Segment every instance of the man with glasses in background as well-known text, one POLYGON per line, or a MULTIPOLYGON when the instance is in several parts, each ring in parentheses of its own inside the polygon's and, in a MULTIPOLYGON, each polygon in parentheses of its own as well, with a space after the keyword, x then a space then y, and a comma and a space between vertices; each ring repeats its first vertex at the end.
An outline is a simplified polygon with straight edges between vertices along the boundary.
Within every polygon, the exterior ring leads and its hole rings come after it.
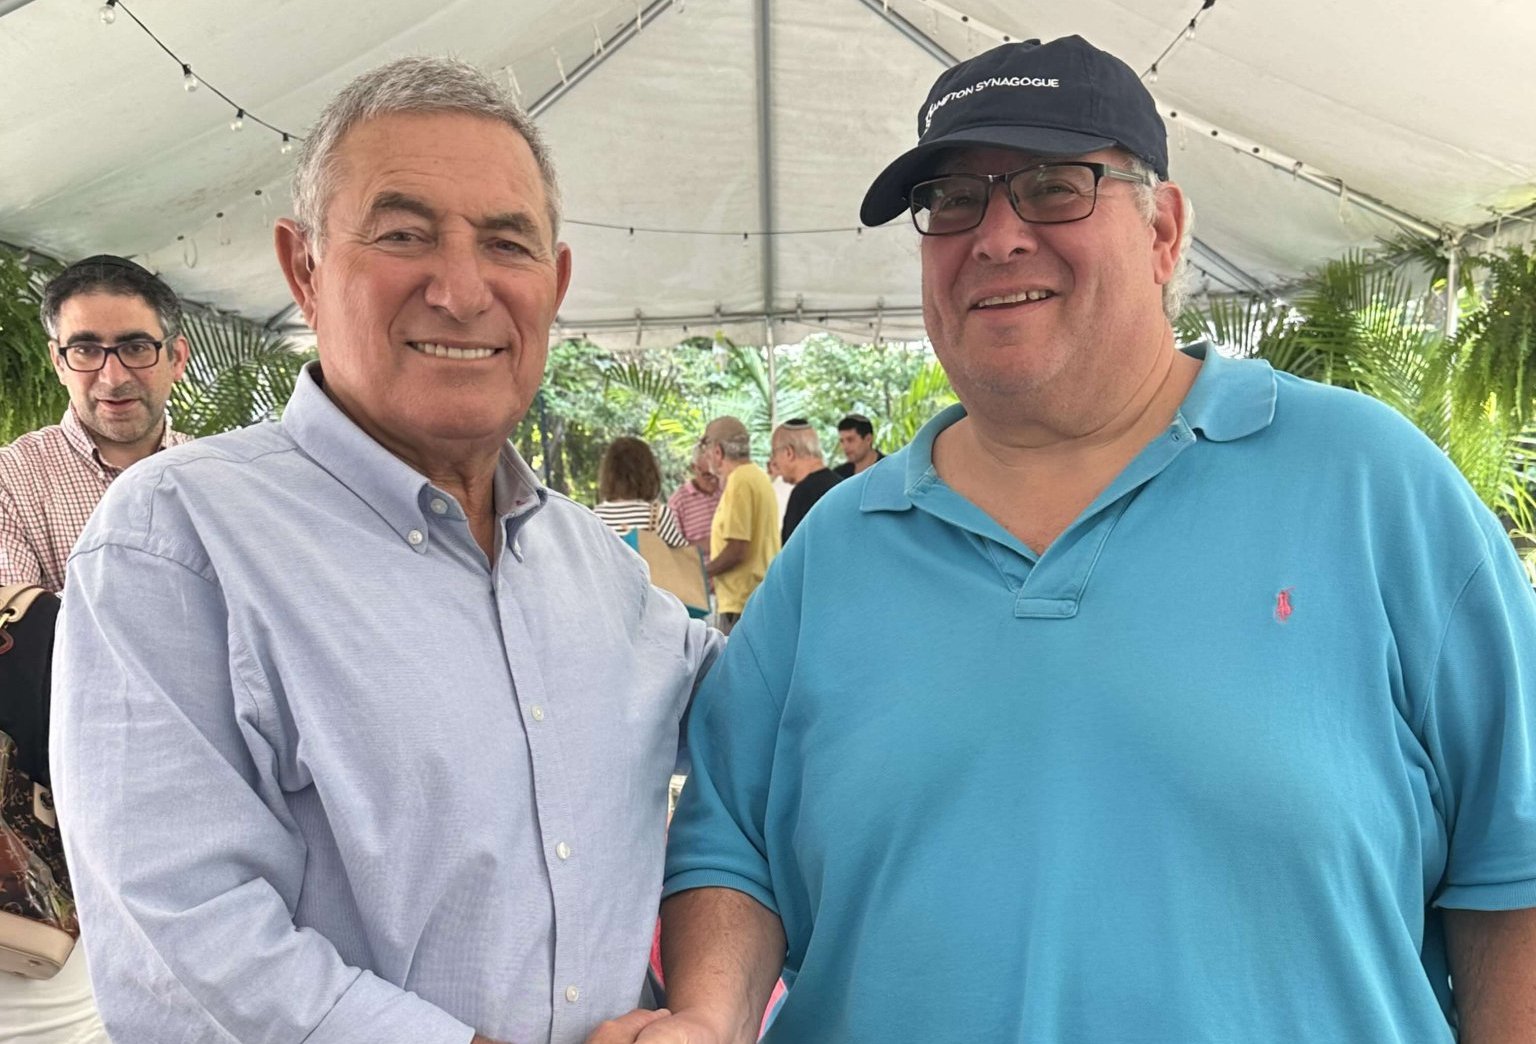
MULTIPOLYGON (((164 409, 172 386, 185 371, 190 347, 180 332, 181 308, 176 294, 162 281, 130 260, 103 254, 69 265, 45 286, 40 311, 54 368, 71 401, 59 423, 27 434, 0 450, 0 585, 34 584, 56 593, 62 590, 68 554, 108 486, 131 464, 188 438, 174 431, 164 409)), ((38 1043, 105 1044, 107 1037, 93 1002, 83 948, 77 945, 62 969, 51 978, 36 980, 0 972, 0 1040, 17 1039, 38 1043)), ((46 765, 46 693, 0 693, 0 729, 13 736, 22 764, 46 765)), ((32 782, 43 787, 47 778, 39 768, 32 782)))
POLYGON ((0 451, 0 584, 34 583, 56 592, 63 590, 66 559, 91 513, 111 482, 128 466, 188 437, 174 431, 164 409, 173 384, 183 376, 189 354, 188 342, 180 332, 181 310, 177 296, 165 283, 131 260, 102 254, 70 265, 46 285, 40 310, 54 368, 71 401, 60 423, 24 435, 0 451))
MULTIPOLYGON (((959 399, 883 465, 830 491, 769 572, 691 711, 692 772, 670 831, 662 948, 671 1017, 645 1027, 643 1044, 749 1042, 780 969, 789 990, 766 1041, 973 1041, 1062 1044, 1422 1042, 1508 1044, 1536 1041, 1536 601, 1506 533, 1447 459, 1398 413, 1363 396, 1275 373, 1268 364, 1175 345, 1178 275, 1192 227, 1182 191, 1168 179, 1166 133, 1152 97, 1126 63, 1076 38, 1002 45, 943 72, 918 115, 919 143, 877 176, 862 205, 866 225, 910 214, 920 238, 925 326, 959 399), (847 621, 871 621, 879 640, 849 642, 847 621)), ((593 1044, 628 1040, 615 1026, 593 1044)))

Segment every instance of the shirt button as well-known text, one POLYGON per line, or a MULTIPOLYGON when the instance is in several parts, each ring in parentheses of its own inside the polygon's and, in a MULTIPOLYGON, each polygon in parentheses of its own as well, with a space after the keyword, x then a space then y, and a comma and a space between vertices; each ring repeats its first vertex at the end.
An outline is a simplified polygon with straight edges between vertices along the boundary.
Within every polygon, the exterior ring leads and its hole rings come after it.
POLYGON ((424 541, 426 536, 419 530, 413 529, 408 532, 407 537, 408 542, 413 546, 420 546, 424 541))
POLYGON ((562 841, 556 844, 555 850, 557 857, 562 860, 566 860, 570 858, 572 851, 569 845, 562 841))
POLYGON ((433 498, 430 503, 430 508, 433 513, 438 515, 442 515, 446 513, 448 509, 447 502, 440 498, 433 498))
POLYGON ((545 717, 545 713, 542 707, 538 705, 534 705, 531 709, 531 716, 536 721, 543 721, 545 717))
POLYGON ((565 997, 568 1002, 573 1003, 577 1002, 580 997, 580 989, 575 985, 569 985, 565 991, 565 997))

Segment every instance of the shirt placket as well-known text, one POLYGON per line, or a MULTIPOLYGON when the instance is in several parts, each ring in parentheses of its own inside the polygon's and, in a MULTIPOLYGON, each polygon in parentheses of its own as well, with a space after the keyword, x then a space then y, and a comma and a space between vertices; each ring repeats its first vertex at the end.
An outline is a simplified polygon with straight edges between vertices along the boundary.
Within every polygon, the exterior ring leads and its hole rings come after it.
POLYGON ((527 735, 537 828, 551 893, 554 926, 551 1039, 564 1039, 571 1024, 583 1025, 583 1005, 588 1002, 586 926, 581 915, 583 846, 595 840, 580 837, 570 796, 576 791, 561 747, 561 708, 551 700, 518 599, 511 594, 515 573, 525 568, 516 537, 510 536, 495 573, 494 591, 512 689, 527 735))

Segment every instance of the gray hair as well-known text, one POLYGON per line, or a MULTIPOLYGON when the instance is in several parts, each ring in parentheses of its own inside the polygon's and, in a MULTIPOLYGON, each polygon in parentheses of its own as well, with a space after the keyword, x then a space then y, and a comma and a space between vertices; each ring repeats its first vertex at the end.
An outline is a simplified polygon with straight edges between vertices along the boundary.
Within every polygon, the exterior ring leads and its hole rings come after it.
POLYGON ((780 425, 775 431, 774 438, 780 445, 788 447, 796 458, 801 459, 813 458, 822 459, 823 455, 818 434, 814 427, 803 424, 794 426, 780 425))
POLYGON ((340 143, 352 128, 371 119, 398 113, 455 113, 471 115, 503 123, 520 135, 528 144, 543 180, 552 236, 558 236, 561 219, 561 199, 551 154, 531 119, 493 80, 465 62, 445 57, 407 57, 382 65, 355 78, 327 105, 302 145, 292 184, 295 219, 317 250, 323 244, 325 212, 335 187, 336 155, 340 143))
MULTIPOLYGON (((1179 261, 1171 277, 1162 289, 1163 310, 1170 324, 1175 323, 1183 309, 1189 291, 1190 249, 1192 243, 1195 217, 1192 204, 1186 195, 1184 199, 1184 228, 1179 248, 1179 261)), ((1138 158, 1126 154, 1125 168, 1146 176, 1149 183, 1135 186, 1135 202, 1144 219, 1150 224, 1157 217, 1157 195, 1166 181, 1158 176, 1148 165, 1138 158)))

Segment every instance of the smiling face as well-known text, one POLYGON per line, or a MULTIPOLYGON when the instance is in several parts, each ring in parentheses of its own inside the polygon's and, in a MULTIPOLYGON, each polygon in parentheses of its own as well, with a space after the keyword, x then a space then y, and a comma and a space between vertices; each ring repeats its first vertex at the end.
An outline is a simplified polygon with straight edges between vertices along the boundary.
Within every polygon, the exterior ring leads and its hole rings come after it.
POLYGON ((278 255, 305 317, 315 330, 327 393, 371 436, 420 470, 429 471, 451 459, 496 452, 527 410, 541 382, 550 328, 570 279, 569 250, 553 241, 542 179, 524 138, 501 122, 460 113, 415 113, 385 115, 353 127, 336 150, 334 186, 326 210, 325 246, 319 257, 292 222, 280 223, 278 255))
POLYGON ((187 342, 181 336, 167 339, 154 308, 142 297, 101 292, 76 294, 61 303, 57 323, 57 339, 50 343, 56 375, 68 391, 75 414, 92 437, 107 462, 120 465, 146 456, 159 446, 167 400, 173 384, 182 376, 188 356, 187 342), (127 369, 117 355, 108 355, 101 370, 80 373, 67 368, 58 350, 83 341, 113 346, 132 339, 147 339, 165 342, 154 364, 147 368, 127 369))
MULTIPOLYGON (((1182 198, 1171 184, 1159 190, 1157 218, 1150 224, 1138 209, 1133 184, 1107 179, 1100 184, 1095 212, 1081 221, 1049 225, 1027 224, 1014 213, 1002 186, 995 186, 982 224, 969 232, 922 238, 924 320, 936 353, 960 398, 972 412, 1029 410, 1044 397, 1071 404, 1118 404, 1150 367, 1152 354, 1162 349, 1167 325, 1162 313, 1161 286, 1173 275, 1182 225, 1182 198)), ((937 172, 1002 173, 1043 159, 1013 150, 983 149, 956 152, 937 172)), ((1077 157, 1125 168, 1125 158, 1110 150, 1077 157)))

